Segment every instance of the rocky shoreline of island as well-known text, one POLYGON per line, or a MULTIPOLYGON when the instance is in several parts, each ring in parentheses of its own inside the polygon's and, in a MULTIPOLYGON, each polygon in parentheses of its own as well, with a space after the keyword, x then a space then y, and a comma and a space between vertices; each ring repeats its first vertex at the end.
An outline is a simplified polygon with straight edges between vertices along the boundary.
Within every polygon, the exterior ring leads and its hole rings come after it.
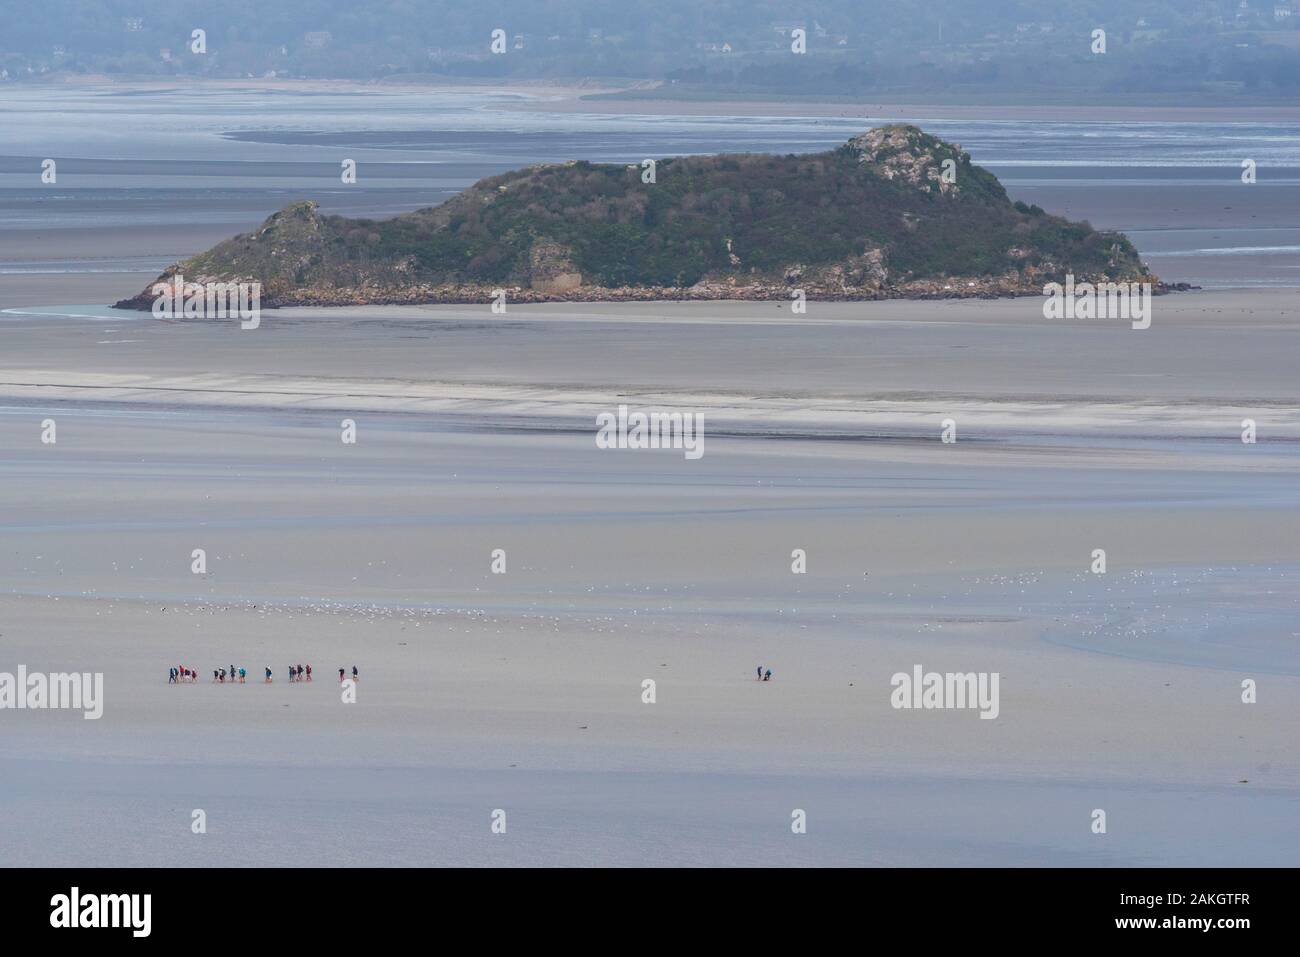
MULTIPOLYGON (((815 302, 868 302, 890 300, 1008 299, 1044 295, 1044 279, 1028 282, 1018 279, 979 277, 956 277, 943 280, 919 280, 891 286, 863 287, 794 286, 778 282, 737 283, 727 282, 701 283, 686 287, 621 286, 615 287, 583 286, 566 290, 542 290, 521 285, 451 284, 394 289, 381 287, 262 289, 260 308, 428 305, 655 302, 740 301, 793 303, 801 300, 815 302)), ((1148 276, 1139 283, 1152 286, 1152 296, 1201 288, 1187 283, 1165 283, 1148 276)), ((155 301, 148 291, 114 304, 114 308, 151 311, 155 301)), ((1078 277, 1078 282, 1108 282, 1105 277, 1078 277)), ((201 277, 196 285, 205 285, 201 277)))

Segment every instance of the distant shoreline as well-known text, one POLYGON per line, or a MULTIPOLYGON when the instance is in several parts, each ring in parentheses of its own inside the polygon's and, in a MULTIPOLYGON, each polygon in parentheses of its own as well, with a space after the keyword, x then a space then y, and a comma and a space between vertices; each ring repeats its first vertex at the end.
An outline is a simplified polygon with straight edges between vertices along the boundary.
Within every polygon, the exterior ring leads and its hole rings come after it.
POLYGON ((1087 97, 1074 101, 1057 96, 1030 97, 991 93, 959 97, 905 93, 854 97, 841 94, 783 95, 695 91, 679 94, 665 91, 659 81, 628 78, 483 79, 406 75, 372 81, 267 77, 211 79, 140 77, 81 74, 51 76, 21 84, 31 88, 59 87, 153 91, 180 89, 274 90, 323 93, 410 92, 518 95, 524 102, 511 104, 509 109, 614 115, 830 116, 852 118, 902 117, 928 119, 1008 120, 1042 119, 1096 122, 1108 120, 1186 122, 1300 122, 1300 106, 1284 100, 1196 96, 1197 105, 1187 106, 1188 96, 1129 94, 1103 100, 1087 97))

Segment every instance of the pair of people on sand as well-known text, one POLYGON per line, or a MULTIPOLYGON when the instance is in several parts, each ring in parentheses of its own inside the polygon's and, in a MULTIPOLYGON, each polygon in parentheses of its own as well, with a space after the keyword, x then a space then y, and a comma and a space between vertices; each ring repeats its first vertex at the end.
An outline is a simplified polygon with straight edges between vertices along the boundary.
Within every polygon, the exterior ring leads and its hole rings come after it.
POLYGON ((761 665, 756 668, 758 680, 767 681, 771 681, 772 673, 770 669, 765 670, 761 665))
MULTIPOLYGON (((352 677, 354 681, 359 680, 358 668, 354 665, 352 668, 352 677)), ((345 679, 345 668, 339 668, 339 679, 341 684, 345 679)))

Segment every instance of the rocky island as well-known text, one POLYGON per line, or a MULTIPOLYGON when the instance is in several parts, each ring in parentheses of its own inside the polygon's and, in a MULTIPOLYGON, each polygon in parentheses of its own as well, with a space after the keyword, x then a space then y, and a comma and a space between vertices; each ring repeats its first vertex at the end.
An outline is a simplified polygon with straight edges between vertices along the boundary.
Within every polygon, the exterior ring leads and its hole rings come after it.
MULTIPOLYGON (((1010 199, 996 178, 960 148, 905 124, 871 129, 832 151, 786 156, 747 154, 673 158, 632 166, 575 162, 535 166, 482 180, 441 205, 378 221, 322 215, 315 202, 297 202, 269 217, 256 232, 235 237, 166 270, 158 281, 261 283, 262 306, 487 302, 504 290, 510 302, 750 299, 788 301, 796 288, 815 300, 984 297, 1041 294, 1045 284, 1073 275, 1078 281, 1158 283, 1129 240, 1010 199)), ((117 307, 149 310, 155 298, 152 285, 117 307)))

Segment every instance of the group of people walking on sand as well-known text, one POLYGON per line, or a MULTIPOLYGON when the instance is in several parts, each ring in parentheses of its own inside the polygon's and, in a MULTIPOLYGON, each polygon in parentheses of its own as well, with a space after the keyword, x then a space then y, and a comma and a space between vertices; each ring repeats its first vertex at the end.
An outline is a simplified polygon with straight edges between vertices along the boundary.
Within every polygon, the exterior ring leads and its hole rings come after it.
MULTIPOLYGON (((232 665, 228 668, 213 669, 213 683, 245 683, 247 675, 246 668, 232 665)), ((183 683, 192 683, 198 679, 196 673, 183 665, 177 665, 169 668, 168 684, 183 683)), ((300 664, 288 666, 289 682, 312 681, 313 670, 310 664, 305 665, 300 664)), ((271 668, 267 666, 264 670, 264 683, 272 683, 273 677, 271 668)), ((358 668, 354 665, 351 670, 353 681, 359 680, 358 668)), ((346 679, 345 668, 339 668, 340 683, 346 679)))
POLYGON ((770 681, 772 677, 772 672, 770 668, 765 671, 762 665, 757 666, 757 676, 759 681, 770 681))
MULTIPOLYGON (((213 681, 217 683, 245 683, 247 674, 246 669, 232 665, 228 668, 213 669, 213 681)), ((198 679, 195 671, 182 665, 170 667, 168 683, 193 683, 198 679)))

